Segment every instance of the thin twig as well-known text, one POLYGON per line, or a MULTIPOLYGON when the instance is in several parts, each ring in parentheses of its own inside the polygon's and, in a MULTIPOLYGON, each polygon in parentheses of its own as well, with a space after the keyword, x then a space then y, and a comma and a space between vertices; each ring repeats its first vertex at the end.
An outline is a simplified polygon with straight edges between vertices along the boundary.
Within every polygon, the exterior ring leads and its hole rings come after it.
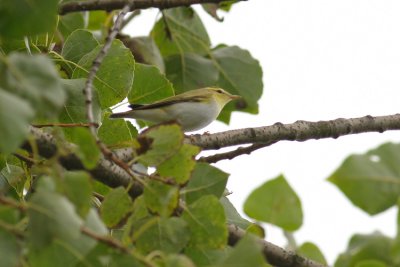
POLYGON ((37 128, 52 127, 89 127, 94 126, 92 127, 98 128, 100 124, 93 122, 89 123, 58 123, 40 124, 32 124, 32 126, 37 128))
POLYGON ((14 200, 10 198, 8 198, 4 196, 0 196, 0 204, 4 204, 3 205, 15 208, 23 212, 26 211, 27 207, 27 206, 21 203, 17 202, 14 200))
POLYGON ((89 72, 87 80, 83 92, 85 96, 86 110, 87 118, 89 122, 89 128, 92 135, 95 139, 96 143, 101 151, 105 158, 112 161, 124 170, 134 179, 143 184, 142 179, 134 174, 127 164, 117 158, 101 141, 97 136, 96 127, 94 127, 94 118, 92 102, 93 83, 97 73, 100 67, 103 60, 111 47, 113 41, 117 35, 121 27, 124 17, 129 10, 134 6, 134 2, 130 2, 126 4, 118 15, 112 28, 110 32, 107 36, 104 44, 102 48, 94 60, 91 68, 89 72))
POLYGON ((115 38, 119 31, 125 15, 129 10, 132 4, 126 4, 118 15, 114 24, 110 32, 107 36, 104 44, 102 48, 94 60, 90 70, 88 76, 83 92, 85 96, 86 110, 87 117, 89 124, 89 128, 93 136, 98 140, 96 129, 93 124, 95 123, 92 104, 93 84, 94 80, 103 60, 107 54, 109 49, 111 48, 112 42, 115 38))
MULTIPOLYGON (((162 9, 172 8, 182 6, 188 6, 196 4, 213 3, 219 3, 227 0, 115 0, 111 1, 107 0, 89 0, 87 1, 79 1, 67 2, 60 5, 59 10, 59 14, 61 15, 72 12, 82 11, 99 10, 103 10, 110 11, 120 9, 127 5, 131 3, 129 12, 138 9, 146 9, 152 7, 162 9)), ((240 1, 248 1, 246 0, 237 0, 240 1)))
POLYGON ((150 267, 154 267, 155 266, 144 257, 137 253, 135 253, 135 250, 130 250, 125 246, 118 240, 109 236, 100 235, 88 228, 83 226, 82 228, 81 226, 81 232, 86 235, 98 241, 118 250, 123 253, 129 254, 131 255, 141 262, 146 266, 150 267))
POLYGON ((1 220, 0 221, 0 228, 1 228, 7 232, 11 233, 18 237, 19 238, 24 238, 25 236, 24 232, 23 232, 15 227, 16 226, 7 223, 1 220))
POLYGON ((130 252, 128 248, 126 247, 116 239, 113 238, 108 236, 99 235, 93 231, 86 227, 81 227, 81 232, 86 235, 98 241, 116 249, 124 253, 130 254, 130 252))
POLYGON ((278 141, 274 141, 274 142, 265 143, 255 144, 245 147, 240 147, 232 151, 224 152, 225 153, 220 153, 209 156, 200 157, 198 161, 210 163, 215 163, 222 160, 230 160, 238 156, 246 154, 249 155, 253 152, 257 150, 271 145, 278 141))
POLYGON ((295 238, 293 232, 285 231, 284 229, 283 233, 285 237, 286 238, 288 243, 286 247, 287 249, 292 250, 297 250, 298 248, 298 246, 295 238))
POLYGON ((125 19, 124 19, 121 26, 121 30, 125 28, 125 26, 127 26, 132 20, 133 19, 137 16, 141 14, 141 11, 139 10, 135 10, 125 19))
POLYGON ((26 156, 19 153, 13 153, 14 156, 23 161, 29 166, 31 166, 35 164, 39 164, 40 163, 39 161, 32 158, 26 156))

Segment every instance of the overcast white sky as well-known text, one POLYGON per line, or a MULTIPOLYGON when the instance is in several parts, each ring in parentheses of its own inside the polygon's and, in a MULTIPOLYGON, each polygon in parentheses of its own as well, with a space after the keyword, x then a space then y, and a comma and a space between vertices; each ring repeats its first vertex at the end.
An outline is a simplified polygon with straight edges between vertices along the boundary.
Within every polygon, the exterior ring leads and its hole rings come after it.
MULTIPOLYGON (((229 126, 217 122, 204 129, 213 132, 236 128, 269 125, 276 122, 290 123, 300 119, 313 121, 355 117, 367 115, 387 115, 399 112, 400 66, 400 1, 390 0, 302 0, 252 0, 235 5, 229 14, 220 13, 225 17, 224 23, 219 23, 200 12, 214 46, 219 43, 239 46, 250 51, 261 63, 264 73, 264 94, 260 102, 260 115, 250 115, 235 113, 229 126)), ((334 140, 325 140, 300 142, 282 142, 254 153, 249 156, 242 156, 230 161, 222 161, 216 165, 231 174, 228 186, 233 193, 230 198, 240 212, 242 204, 252 190, 266 181, 283 173, 302 201, 305 218, 303 227, 294 234, 298 242, 312 241, 320 247, 331 265, 339 253, 344 250, 351 235, 355 233, 370 233, 375 230, 379 230, 391 236, 395 235, 396 210, 392 209, 378 216, 371 217, 353 206, 338 189, 325 180, 340 164, 346 156, 352 153, 362 153, 387 141, 400 141, 399 132, 388 132, 381 134, 375 133, 344 137, 334 140)), ((147 35, 156 18, 158 11, 143 11, 143 16, 134 21, 127 30, 134 35, 147 35)), ((286 243, 279 229, 267 225, 267 240, 282 246, 286 243)))

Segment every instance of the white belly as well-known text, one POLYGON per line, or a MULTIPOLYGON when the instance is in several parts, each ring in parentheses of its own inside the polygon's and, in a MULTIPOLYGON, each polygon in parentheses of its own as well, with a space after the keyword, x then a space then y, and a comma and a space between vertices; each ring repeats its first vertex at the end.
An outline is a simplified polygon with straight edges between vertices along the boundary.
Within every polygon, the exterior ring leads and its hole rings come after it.
POLYGON ((189 103, 176 104, 177 107, 172 110, 167 110, 167 112, 171 114, 176 119, 179 124, 181 124, 184 131, 193 131, 198 130, 205 127, 216 119, 220 112, 218 106, 215 101, 211 101, 207 103, 199 103, 195 102, 189 103))

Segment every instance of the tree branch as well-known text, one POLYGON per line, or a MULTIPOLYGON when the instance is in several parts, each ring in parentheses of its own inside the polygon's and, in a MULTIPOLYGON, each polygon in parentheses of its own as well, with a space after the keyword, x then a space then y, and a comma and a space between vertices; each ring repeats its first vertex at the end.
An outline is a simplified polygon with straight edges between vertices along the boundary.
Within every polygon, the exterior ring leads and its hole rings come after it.
MULTIPOLYGON (((59 144, 59 140, 57 140, 51 135, 31 126, 30 131, 36 143, 40 155, 47 158, 57 156, 62 166, 69 170, 85 170, 84 166, 78 157, 73 153, 74 145, 69 143, 59 144)), ((322 267, 324 266, 304 258, 292 252, 289 252, 264 240, 260 240, 263 246, 263 252, 268 261, 272 264, 282 267, 322 267)), ((103 183, 112 187, 124 186, 128 187, 132 182, 131 178, 124 170, 114 163, 102 157, 96 167, 91 170, 87 170, 95 179, 103 183)), ((233 246, 244 236, 245 232, 234 225, 228 226, 229 234, 229 244, 233 246)), ((130 189, 129 193, 134 198, 138 196, 142 193, 143 189, 141 184, 135 183, 130 189)), ((120 151, 123 160, 129 158, 129 153, 128 148, 120 151)), ((22 148, 32 151, 31 145, 27 141, 22 148)), ((0 202, 5 201, 0 196, 0 202)), ((23 207, 16 206, 18 209, 23 207)), ((10 205, 14 204, 6 202, 10 205)))
MULTIPOLYGON (((80 11, 101 10, 110 11, 123 8, 125 5, 130 4, 131 6, 130 12, 137 9, 146 9, 152 7, 162 9, 172 8, 182 6, 189 6, 194 4, 215 3, 219 3, 227 0, 111 0, 89 0, 85 1, 67 2, 60 5, 59 10, 59 14, 63 15, 67 13, 80 11)), ((240 1, 248 1, 246 0, 237 0, 240 1)))
POLYGON ((93 122, 91 123, 56 123, 38 124, 32 124, 32 126, 36 128, 53 127, 62 127, 66 128, 75 127, 88 127, 92 126, 97 128, 99 127, 98 123, 93 122))
POLYGON ((263 143, 259 143, 244 147, 240 147, 234 150, 222 153, 220 153, 209 156, 199 158, 198 161, 210 163, 215 163, 221 160, 225 160, 228 159, 230 160, 238 156, 246 154, 250 155, 254 151, 264 147, 272 145, 272 144, 278 142, 276 141, 271 141, 273 142, 263 143))
MULTIPOLYGON (((186 141, 187 142, 207 150, 244 144, 267 143, 272 144, 283 140, 290 141, 304 141, 312 139, 335 138, 346 135, 370 132, 377 132, 381 133, 388 130, 400 130, 400 113, 393 115, 373 117, 369 115, 364 117, 347 119, 341 118, 333 120, 313 122, 305 121, 297 121, 291 124, 274 123, 274 125, 254 128, 246 128, 205 135, 198 134, 189 136, 186 141)), ((243 152, 248 153, 245 149, 243 152)))
POLYGON ((121 243, 116 239, 109 236, 101 235, 100 235, 90 229, 86 227, 82 226, 81 228, 81 232, 86 235, 98 241, 107 245, 120 251, 124 253, 130 254, 130 250, 121 243))
MULTIPOLYGON (((50 158, 57 156, 61 165, 68 170, 85 170, 84 166, 78 156, 72 152, 75 148, 74 144, 67 143, 59 144, 59 140, 56 140, 52 135, 34 127, 30 127, 30 132, 33 137, 38 149, 38 153, 43 157, 50 158)), ((114 188, 119 186, 130 187, 129 193, 134 198, 142 193, 142 186, 136 182, 134 182, 129 174, 124 170, 113 162, 107 159, 102 154, 97 166, 93 169, 87 170, 93 177, 95 179, 109 186, 114 188)), ((27 150, 33 152, 33 150, 29 142, 25 142, 22 147, 27 150)))
POLYGON ((140 177, 136 176, 130 167, 126 164, 117 158, 108 148, 105 144, 103 144, 97 135, 96 127, 94 125, 94 119, 92 102, 93 84, 94 80, 103 60, 111 47, 113 41, 117 35, 120 29, 123 22, 123 19, 127 12, 134 6, 133 2, 126 4, 118 15, 110 32, 107 36, 104 44, 102 48, 93 61, 83 92, 85 96, 86 112, 87 118, 89 122, 89 128, 92 135, 95 140, 97 145, 105 158, 111 161, 123 169, 132 178, 139 182, 143 183, 140 177))
MULTIPOLYGON (((321 264, 309 259, 303 257, 291 251, 288 251, 269 242, 261 239, 258 240, 262 247, 262 251, 265 257, 269 263, 275 266, 284 267, 326 267, 325 265, 321 264)), ((229 238, 228 243, 232 246, 236 244, 239 240, 245 236, 246 232, 238 227, 232 224, 228 226, 229 238)))
POLYGON ((97 136, 96 129, 98 128, 94 126, 95 122, 93 112, 92 98, 93 92, 93 83, 97 73, 112 44, 113 39, 114 40, 118 33, 122 24, 124 16, 129 10, 132 4, 126 4, 116 18, 115 22, 110 32, 107 36, 104 44, 100 51, 97 55, 93 62, 89 72, 83 92, 85 96, 86 112, 87 117, 89 125, 89 128, 97 143, 101 142, 100 141, 97 136))

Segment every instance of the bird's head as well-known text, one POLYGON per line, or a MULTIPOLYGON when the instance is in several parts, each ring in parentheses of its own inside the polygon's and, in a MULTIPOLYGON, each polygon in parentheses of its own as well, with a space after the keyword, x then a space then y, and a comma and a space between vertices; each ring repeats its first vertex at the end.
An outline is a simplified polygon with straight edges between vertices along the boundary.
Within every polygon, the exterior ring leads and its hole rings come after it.
POLYGON ((222 107, 232 100, 241 98, 241 96, 235 95, 233 95, 224 90, 225 89, 214 87, 209 87, 204 89, 205 91, 206 89, 209 93, 214 99, 218 104, 218 105, 222 107))

